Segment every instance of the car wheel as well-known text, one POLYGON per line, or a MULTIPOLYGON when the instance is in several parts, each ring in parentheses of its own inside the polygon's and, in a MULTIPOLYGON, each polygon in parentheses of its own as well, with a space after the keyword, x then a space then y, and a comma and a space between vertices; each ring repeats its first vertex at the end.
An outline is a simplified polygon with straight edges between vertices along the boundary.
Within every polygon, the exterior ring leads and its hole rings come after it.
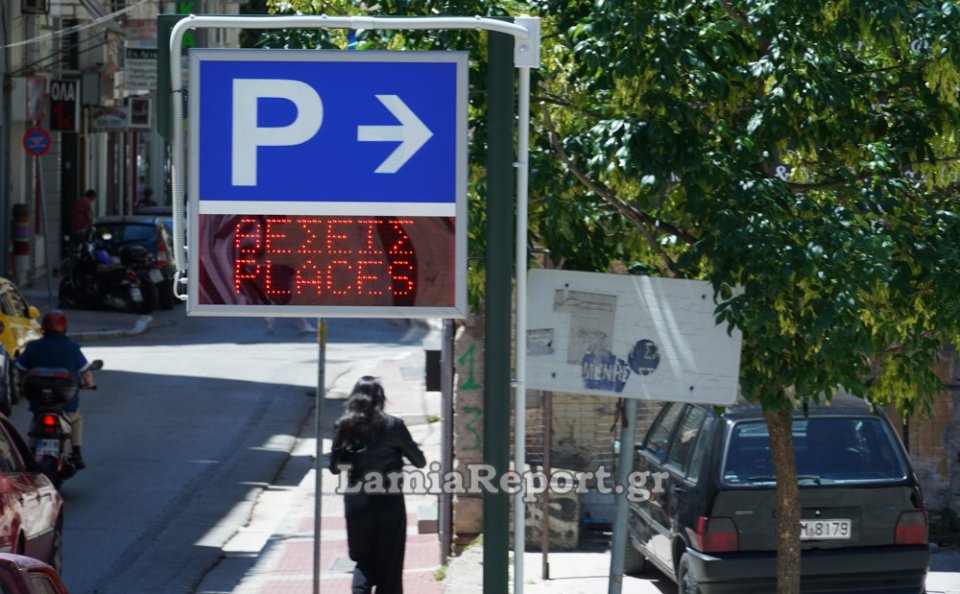
POLYGON ((145 277, 141 279, 141 287, 142 300, 136 308, 138 313, 148 314, 154 311, 158 304, 159 297, 157 285, 145 277))
POLYGON ((80 304, 80 300, 78 299, 76 289, 69 279, 65 277, 61 281, 58 292, 58 306, 67 309, 72 309, 79 308, 80 304))
POLYGON ((628 540, 626 547, 624 558, 624 574, 638 574, 643 572, 646 566, 646 560, 642 553, 628 540))
POLYGON ((701 594, 700 588, 695 575, 692 570, 691 566, 690 557, 687 553, 684 553, 681 558, 678 570, 678 594, 701 594))
POLYGON ((173 294, 173 279, 162 282, 158 286, 159 298, 158 303, 161 310, 169 310, 174 308, 176 301, 176 299, 173 294))
POLYGON ((58 518, 53 532, 50 553, 47 563, 53 567, 58 573, 62 573, 63 549, 63 518, 62 513, 58 518))

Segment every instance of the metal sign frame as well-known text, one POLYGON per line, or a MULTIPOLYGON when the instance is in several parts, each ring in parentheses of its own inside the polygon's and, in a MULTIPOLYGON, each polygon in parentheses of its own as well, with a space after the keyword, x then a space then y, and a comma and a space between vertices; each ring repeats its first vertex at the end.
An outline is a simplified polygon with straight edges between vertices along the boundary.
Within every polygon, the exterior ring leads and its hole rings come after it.
MULTIPOLYGON (((453 301, 449 307, 382 305, 241 305, 200 303, 200 279, 188 285, 187 311, 189 315, 230 316, 428 318, 438 317, 463 318, 467 315, 467 129, 468 53, 460 51, 380 51, 221 49, 192 49, 189 53, 190 71, 188 197, 188 245, 199 246, 200 228, 199 217, 205 214, 265 215, 356 216, 383 217, 454 217, 453 301), (201 65, 205 62, 233 62, 245 64, 265 62, 300 64, 372 64, 450 64, 455 67, 455 88, 442 90, 453 102, 452 110, 455 117, 452 142, 455 153, 452 159, 453 188, 450 200, 442 202, 400 201, 351 201, 343 196, 338 201, 210 200, 201 194, 201 107, 203 103, 201 65)), ((189 269, 199 274, 202 249, 191 249, 189 253, 189 269)), ((336 151, 337 147, 325 147, 326 152, 336 151)), ((313 178, 312 184, 323 183, 313 178)))

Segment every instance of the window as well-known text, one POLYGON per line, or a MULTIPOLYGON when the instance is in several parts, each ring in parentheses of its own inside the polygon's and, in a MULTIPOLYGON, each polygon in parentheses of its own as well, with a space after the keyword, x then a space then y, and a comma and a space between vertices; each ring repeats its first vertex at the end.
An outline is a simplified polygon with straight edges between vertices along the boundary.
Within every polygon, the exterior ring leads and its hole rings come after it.
POLYGON ((0 472, 7 473, 11 473, 20 472, 20 464, 18 455, 13 444, 12 445, 5 434, 0 433, 0 472))
POLYGON ((29 446, 16 429, 9 421, 3 420, 1 424, 6 430, 12 444, 19 453, 19 458, 23 465, 26 472, 36 473, 40 473, 41 471, 29 446))
POLYGON ((682 475, 686 473, 688 459, 698 436, 706 413, 704 409, 697 407, 688 407, 676 431, 667 455, 666 464, 677 466, 682 475))
POLYGON ((0 311, 6 316, 15 316, 15 311, 10 299, 9 292, 10 294, 9 288, 0 291, 0 311))
POLYGON ((21 0, 21 12, 25 14, 47 14, 48 8, 47 0, 21 0))
POLYGON ((696 443, 694 447, 688 467, 687 478, 695 484, 698 480, 703 463, 703 459, 708 446, 712 429, 715 423, 716 417, 712 414, 706 414, 705 420, 701 427, 696 443))
POLYGON ((26 300, 17 288, 12 288, 7 294, 11 302, 13 308, 16 316, 25 318, 29 317, 28 305, 26 300))
MULTIPOLYGON (((815 417, 793 420, 793 436, 798 476, 802 484, 824 484, 900 480, 906 477, 906 464, 897 446, 895 437, 880 417, 838 417, 815 417)), ((722 479, 729 484, 745 485, 771 483, 775 480, 767 428, 763 421, 744 421, 736 424, 731 432, 722 479)))
POLYGON ((671 403, 662 411, 655 421, 649 432, 644 445, 644 449, 659 460, 663 462, 667 445, 677 420, 684 407, 683 404, 675 403, 671 403))

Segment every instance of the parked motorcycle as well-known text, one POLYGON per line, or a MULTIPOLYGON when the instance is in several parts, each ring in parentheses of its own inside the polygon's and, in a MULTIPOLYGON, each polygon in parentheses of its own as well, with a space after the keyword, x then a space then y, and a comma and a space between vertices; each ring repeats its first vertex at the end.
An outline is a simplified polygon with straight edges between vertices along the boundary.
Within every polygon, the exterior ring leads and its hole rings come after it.
MULTIPOLYGON (((66 369, 49 367, 38 367, 28 371, 24 374, 22 387, 24 395, 31 404, 32 418, 28 434, 31 450, 41 470, 53 483, 58 490, 64 482, 78 472, 72 458, 73 452, 72 425, 63 409, 63 405, 74 396, 77 386, 73 375, 66 369)), ((104 363, 100 360, 94 360, 89 369, 96 370, 102 369, 104 363)), ((81 384, 80 389, 87 388, 81 384)))
POLYGON ((159 286, 164 280, 163 274, 156 266, 154 257, 143 247, 139 245, 125 245, 118 248, 109 243, 110 235, 106 235, 107 245, 100 245, 113 256, 115 250, 120 263, 130 268, 136 272, 142 296, 142 300, 135 308, 137 312, 146 314, 151 312, 159 306, 159 286))
POLYGON ((92 228, 83 239, 71 245, 59 289, 59 306, 65 308, 91 309, 96 308, 109 308, 121 311, 147 313, 146 309, 150 304, 145 302, 141 279, 136 270, 130 263, 124 263, 121 255, 114 256, 94 241, 94 232, 92 228))

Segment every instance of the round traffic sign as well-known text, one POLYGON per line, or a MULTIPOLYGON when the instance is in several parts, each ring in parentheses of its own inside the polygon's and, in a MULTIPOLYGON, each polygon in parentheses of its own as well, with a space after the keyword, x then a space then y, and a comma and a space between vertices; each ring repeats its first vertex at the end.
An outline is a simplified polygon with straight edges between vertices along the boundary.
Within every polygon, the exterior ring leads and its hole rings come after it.
POLYGON ((32 127, 25 132, 23 139, 23 145, 27 152, 35 156, 41 156, 48 152, 52 143, 50 134, 44 129, 40 127, 32 127))

